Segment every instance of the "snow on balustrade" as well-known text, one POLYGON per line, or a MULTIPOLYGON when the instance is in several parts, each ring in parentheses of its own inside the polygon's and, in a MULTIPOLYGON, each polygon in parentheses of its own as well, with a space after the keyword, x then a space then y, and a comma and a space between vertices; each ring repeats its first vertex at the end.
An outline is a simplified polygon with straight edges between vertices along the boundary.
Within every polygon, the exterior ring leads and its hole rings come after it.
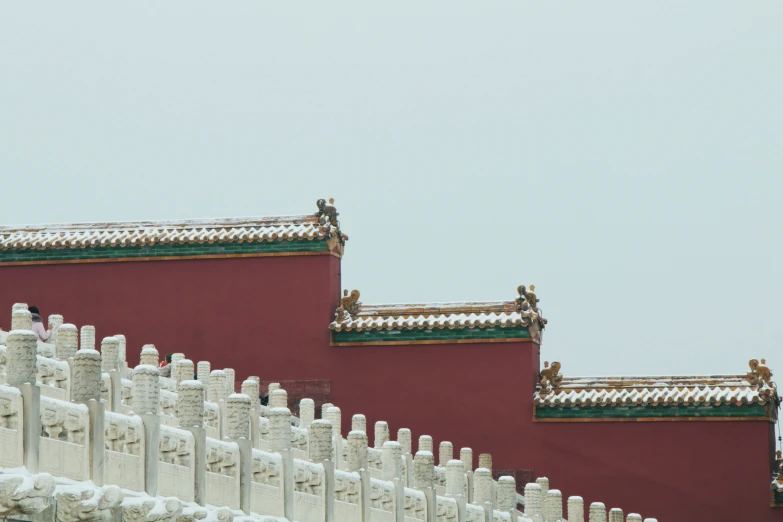
MULTIPOLYGON (((368 447, 366 416, 359 414, 352 416, 352 431, 344 438, 340 431, 342 411, 333 404, 324 404, 318 421, 313 400, 304 398, 299 404, 300 420, 291 416, 288 394, 277 382, 270 385, 270 407, 260 405, 258 379, 251 378, 241 383, 241 394, 233 393, 233 369, 209 371, 211 365, 204 360, 195 364, 182 353, 174 354, 171 378, 159 376, 157 348, 146 344, 141 351, 141 364, 132 370, 127 364, 127 342, 121 334, 102 338, 101 353, 95 350, 95 327, 76 328, 55 314, 51 320, 56 332, 54 344, 36 342, 31 330, 0 331, 0 380, 0 392, 0 517, 31 517, 54 505, 53 522, 100 522, 117 517, 127 522, 406 522, 509 522, 513 520, 563 522, 563 496, 543 478, 525 486, 525 497, 518 496, 516 482, 510 476, 493 481, 491 454, 479 454, 479 469, 473 470, 473 449, 462 448, 456 460, 452 443, 444 441, 437 446, 437 467, 432 436, 420 435, 417 455, 412 455, 412 432, 400 427, 396 442, 386 421, 373 425, 373 447, 368 447), (517 512, 518 502, 525 504, 525 516, 517 512)), ((585 521, 583 501, 578 496, 568 498, 568 521, 585 521)), ((606 521, 606 508, 598 502, 590 506, 590 522, 606 521)), ((28 321, 26 306, 17 308, 15 325, 26 328, 28 321)), ((621 520, 622 510, 613 508, 608 520, 621 520)))
POLYGON ((145 464, 144 460, 145 450, 144 427, 140 417, 110 412, 106 412, 104 422, 105 465, 104 469, 105 473, 104 483, 115 484, 125 489, 136 491, 143 491, 145 487, 145 464))
POLYGON ((325 496, 326 490, 324 465, 298 459, 294 459, 293 471, 294 475, 294 513, 296 522, 323 522, 325 518, 325 496))
POLYGON ((39 439, 39 470, 57 476, 66 477, 75 480, 90 480, 89 426, 90 422, 88 410, 86 406, 44 397, 40 398, 40 413, 41 433, 39 439))
MULTIPOLYGON (((195 440, 193 434, 188 431, 164 425, 160 425, 160 437, 158 449, 158 494, 164 496, 174 496, 186 501, 195 501, 195 440)), ((222 505, 219 501, 215 505, 222 505)))
POLYGON ((253 449, 251 469, 252 473, 250 506, 252 511, 261 514, 285 517, 285 497, 283 477, 283 461, 281 455, 253 449))
POLYGON ((206 503, 218 506, 224 505, 234 509, 240 509, 240 489, 239 458, 239 446, 234 442, 225 442, 207 437, 206 448, 206 503))
POLYGON ((393 482, 370 478, 370 522, 394 522, 396 510, 396 502, 395 487, 393 482))
POLYGON ((361 476, 359 473, 340 470, 336 470, 334 478, 334 493, 335 497, 334 512, 336 520, 348 522, 362 522, 362 493, 361 476))

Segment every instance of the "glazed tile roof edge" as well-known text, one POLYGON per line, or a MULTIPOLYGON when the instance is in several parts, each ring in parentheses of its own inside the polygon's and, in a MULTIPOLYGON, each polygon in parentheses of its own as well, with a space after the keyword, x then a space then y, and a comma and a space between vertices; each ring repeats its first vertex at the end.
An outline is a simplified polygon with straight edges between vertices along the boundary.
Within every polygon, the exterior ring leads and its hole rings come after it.
POLYGON ((366 330, 390 330, 404 328, 432 329, 437 328, 471 328, 528 326, 539 316, 535 311, 519 311, 515 301, 480 301, 470 302, 459 302, 414 303, 406 304, 402 303, 388 304, 362 305, 358 313, 337 319, 330 324, 330 329, 335 331, 366 330))
POLYGON ((577 377, 563 378, 561 382, 555 389, 542 392, 539 388, 534 395, 534 405, 540 407, 567 406, 573 407, 656 406, 668 406, 682 404, 760 404, 775 403, 776 389, 765 384, 759 385, 750 384, 745 375, 684 376, 594 377, 577 377))

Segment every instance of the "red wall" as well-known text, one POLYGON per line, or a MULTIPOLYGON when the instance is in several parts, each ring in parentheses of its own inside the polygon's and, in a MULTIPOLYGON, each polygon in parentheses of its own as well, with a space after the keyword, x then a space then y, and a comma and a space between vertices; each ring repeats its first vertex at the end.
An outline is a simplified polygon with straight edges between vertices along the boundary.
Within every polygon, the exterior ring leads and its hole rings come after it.
POLYGON ((127 337, 129 364, 136 365, 141 344, 154 343, 162 353, 183 351, 192 360, 209 359, 215 368, 234 367, 239 382, 248 375, 258 375, 264 380, 331 380, 331 400, 342 408, 345 433, 353 413, 364 413, 370 426, 377 420, 387 420, 394 435, 400 426, 412 429, 415 441, 421 433, 452 442, 456 448, 471 446, 475 453, 491 452, 496 469, 534 469, 536 476, 547 476, 564 495, 583 495, 587 504, 596 500, 666 522, 690 522, 694 520, 759 522, 783 521, 783 509, 770 509, 770 446, 772 434, 768 422, 533 423, 532 393, 539 366, 539 348, 533 343, 500 343, 437 345, 330 347, 328 326, 340 297, 340 261, 331 255, 228 259, 0 267, 0 321, 7 329, 13 302, 37 304, 44 315, 61 312, 68 323, 96 325, 96 338, 122 332, 127 337))

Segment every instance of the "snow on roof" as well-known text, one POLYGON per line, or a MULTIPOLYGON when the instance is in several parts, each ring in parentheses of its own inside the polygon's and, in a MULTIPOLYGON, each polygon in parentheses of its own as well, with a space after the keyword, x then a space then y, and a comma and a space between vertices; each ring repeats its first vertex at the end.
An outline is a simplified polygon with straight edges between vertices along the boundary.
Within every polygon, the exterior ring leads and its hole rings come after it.
POLYGON ((692 405, 751 404, 756 403, 762 405, 774 400, 774 389, 763 383, 759 385, 752 385, 744 375, 717 375, 713 376, 658 376, 636 377, 564 377, 557 387, 548 391, 537 391, 534 396, 534 404, 539 407, 549 407, 566 406, 574 407, 657 406, 692 405))
POLYGON ((264 217, 249 217, 154 221, 74 223, 0 227, 0 250, 48 249, 65 248, 146 246, 156 244, 168 244, 302 240, 322 240, 337 234, 343 239, 348 238, 339 231, 339 223, 330 213, 337 215, 332 205, 324 203, 322 208, 319 201, 319 212, 307 215, 264 217))

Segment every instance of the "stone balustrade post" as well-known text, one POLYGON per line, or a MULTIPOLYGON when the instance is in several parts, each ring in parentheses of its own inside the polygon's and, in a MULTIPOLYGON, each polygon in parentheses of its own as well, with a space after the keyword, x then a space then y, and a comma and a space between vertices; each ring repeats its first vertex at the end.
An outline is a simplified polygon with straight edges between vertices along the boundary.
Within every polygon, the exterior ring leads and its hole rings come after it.
POLYGON ((567 505, 567 517, 568 522, 584 522, 584 501, 582 497, 578 496, 572 496, 568 498, 567 505))
MULTIPOLYGON (((86 325, 81 327, 79 339, 80 343, 80 350, 95 350, 95 327, 90 325, 86 325)), ((157 360, 155 364, 157 367, 157 360)))
POLYGON ((110 391, 109 400, 107 401, 106 408, 114 412, 118 411, 121 400, 121 377, 119 371, 119 351, 120 341, 115 337, 105 337, 101 343, 101 371, 109 374, 110 382, 110 391))
POLYGON ((362 431, 355 430, 350 432, 347 437, 347 467, 348 471, 358 472, 359 470, 368 468, 367 456, 368 440, 366 433, 362 431))
POLYGON ((320 419, 312 422, 308 429, 309 447, 309 458, 312 462, 319 463, 327 460, 334 461, 333 444, 332 438, 333 430, 331 421, 324 419, 320 419))
POLYGON ((484 468, 492 471, 492 458, 491 454, 487 453, 479 453, 478 466, 480 468, 484 468))
POLYGON ((402 459, 402 447, 397 441, 386 441, 381 449, 382 473, 383 480, 392 481, 395 479, 402 479, 403 474, 402 459))
POLYGON ((140 354, 140 365, 146 365, 151 366, 157 368, 159 364, 159 353, 153 344, 147 344, 142 347, 140 354))
POLYGON ((225 368, 224 371, 226 375, 226 396, 236 393, 235 386, 235 382, 236 378, 234 369, 230 368, 225 368))
POLYGON ((428 451, 423 451, 419 450, 414 457, 414 488, 423 491, 427 500, 427 520, 434 521, 437 519, 436 498, 435 491, 433 486, 434 478, 434 457, 432 453, 428 451))
POLYGON ((486 503, 492 504, 492 494, 493 480, 491 471, 485 468, 477 468, 473 475, 473 502, 482 506, 486 503))
POLYGON ((410 429, 406 428, 399 428, 397 434, 397 442, 400 443, 405 464, 404 473, 402 480, 402 487, 410 487, 413 483, 413 466, 412 443, 412 434, 410 429))
POLYGON ((600 502, 594 502, 590 504, 589 513, 589 522, 607 522, 607 517, 606 508, 604 504, 600 502))
POLYGON ((658 522, 656 518, 646 518, 645 517, 644 522, 658 522))
POLYGON ((128 368, 127 363, 127 341, 126 337, 122 334, 116 334, 112 337, 114 337, 119 341, 118 360, 118 369, 122 378, 126 377, 128 368))
POLYGON ((32 331, 32 314, 26 309, 17 309, 12 312, 11 331, 17 330, 22 331, 32 331))
MULTIPOLYGON (((22 397, 22 423, 24 462, 25 466, 29 472, 34 473, 38 472, 39 466, 39 439, 41 432, 40 409, 40 389, 36 384, 37 360, 37 340, 35 334, 30 330, 11 330, 6 339, 6 383, 20 390, 22 397)), ((22 311, 29 313, 26 308, 22 310, 15 310, 14 313, 22 311)))
POLYGON ((199 361, 197 364, 197 379, 201 382, 206 386, 210 385, 209 384, 211 368, 211 365, 209 361, 199 361))
POLYGON ((56 344, 57 354, 57 358, 61 360, 66 360, 73 357, 78 349, 78 330, 74 324, 63 324, 58 329, 58 334, 56 344))
POLYGON ((239 468, 240 478, 240 506, 246 513, 250 513, 252 469, 252 446, 250 434, 250 419, 251 399, 248 395, 232 393, 226 398, 226 406, 228 421, 227 437, 238 444, 240 451, 240 464, 239 468))
MULTIPOLYGON (((178 353, 172 353, 170 365, 171 363, 172 367, 172 368, 176 367, 177 362, 186 358, 185 354, 180 352, 176 352, 178 353)), ((173 374, 172 377, 173 379, 173 374)))
POLYGON ((633 513, 631 513, 627 515, 626 522, 643 522, 642 516, 639 514, 633 513))
POLYGON ((288 395, 286 390, 280 388, 273 391, 269 396, 269 402, 268 404, 270 408, 288 408, 288 395))
POLYGON ((367 423, 365 415, 361 414, 355 414, 352 416, 351 427, 351 431, 361 431, 366 433, 367 429, 367 423))
POLYGON ((342 420, 340 407, 330 406, 326 412, 326 417, 332 424, 332 436, 334 451, 334 461, 340 468, 343 464, 341 461, 343 453, 343 442, 341 434, 341 426, 342 420))
POLYGON ((431 436, 427 435, 420 435, 418 443, 418 451, 420 452, 424 451, 425 452, 433 453, 433 440, 431 436))
POLYGON ((527 483, 524 490, 525 504, 524 515, 535 522, 543 522, 544 520, 542 510, 542 494, 541 486, 536 483, 527 483))
POLYGON ((133 411, 141 417, 145 431, 145 446, 147 450, 145 454, 145 489, 148 494, 153 496, 157 495, 158 463, 158 451, 160 439, 160 419, 158 415, 160 391, 159 382, 159 370, 155 365, 137 365, 132 376, 133 411))
POLYGON ((101 376, 102 356, 94 349, 79 349, 73 357, 71 364, 72 376, 71 397, 73 402, 81 403, 87 405, 90 422, 89 430, 90 450, 90 475, 93 482, 101 487, 104 483, 105 437, 104 428, 105 410, 112 405, 104 404, 101 400, 101 376))
POLYGON ((59 328, 63 325, 64 319, 62 315, 58 314, 52 314, 48 316, 47 322, 47 326, 52 332, 51 336, 47 342, 56 346, 59 333, 59 328))
POLYGON ((622 509, 618 508, 613 508, 609 511, 608 518, 608 522, 624 522, 624 515, 622 509))
POLYGON ((270 451, 275 452, 279 452, 290 449, 291 441, 290 409, 286 408, 270 408, 268 413, 269 425, 269 439, 270 451))
POLYGON ((390 432, 389 427, 387 422, 383 421, 376 421, 374 428, 374 449, 382 449, 385 443, 390 440, 390 432))
POLYGON ((555 522, 560 522, 563 518, 563 504, 561 491, 554 489, 550 489, 547 493, 547 499, 545 503, 545 520, 555 522))
POLYGON ((464 499, 465 487, 465 466, 462 461, 452 459, 446 463, 446 494, 453 497, 462 496, 464 499))
POLYGON ((227 396, 226 393, 226 376, 224 370, 213 370, 210 375, 210 380, 208 388, 208 400, 217 404, 219 408, 221 422, 219 423, 221 432, 220 437, 226 436, 226 409, 225 400, 227 396))
POLYGON ((311 426, 315 419, 315 404, 313 400, 308 398, 303 398, 300 402, 299 406, 300 418, 300 427, 306 429, 311 426))
POLYGON ((331 403, 323 403, 321 407, 321 418, 323 419, 327 419, 326 414, 329 408, 335 406, 331 403))
POLYGON ((499 478, 497 486, 497 498, 498 510, 511 513, 516 509, 517 502, 516 495, 516 482, 514 478, 510 476, 503 476, 499 478))
POLYGON ((174 371, 172 372, 177 384, 178 385, 182 382, 187 381, 194 380, 194 374, 195 370, 193 361, 188 359, 180 359, 173 368, 174 371))
POLYGON ((445 468, 448 462, 452 460, 454 456, 453 446, 451 442, 444 441, 439 444, 439 454, 438 465, 445 468))
POLYGON ((179 421, 179 427, 192 433, 195 440, 195 456, 194 460, 195 474, 194 486, 195 502, 203 507, 206 503, 206 429, 204 425, 204 406, 206 390, 204 384, 195 380, 187 380, 181 382, 178 387, 177 406, 177 417, 179 421))
POLYGON ((256 447, 259 442, 260 391, 259 381, 249 378, 241 384, 241 393, 246 395, 251 399, 250 420, 250 432, 251 446, 256 447))
POLYGON ((467 496, 466 500, 468 503, 473 502, 473 452, 471 448, 466 447, 460 449, 459 461, 462 461, 465 467, 467 489, 467 496))
POLYGON ((29 307, 27 303, 14 303, 12 306, 12 313, 18 310, 28 310, 29 307))

